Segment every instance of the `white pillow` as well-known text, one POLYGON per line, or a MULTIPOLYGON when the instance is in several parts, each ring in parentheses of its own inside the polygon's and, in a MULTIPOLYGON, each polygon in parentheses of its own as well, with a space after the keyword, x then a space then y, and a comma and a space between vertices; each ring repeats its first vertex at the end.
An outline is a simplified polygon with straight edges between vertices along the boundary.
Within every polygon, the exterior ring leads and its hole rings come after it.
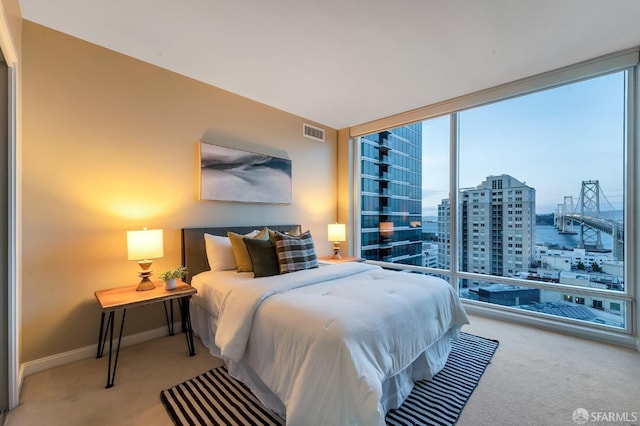
POLYGON ((204 233, 205 241, 205 246, 207 258, 212 271, 232 270, 237 268, 237 267, 229 237, 216 236, 204 233))
MULTIPOLYGON (((219 271, 237 269, 237 265, 231 243, 228 237, 217 236, 204 233, 207 258, 212 271, 219 271)), ((259 232, 254 230, 245 236, 253 236, 259 232)))

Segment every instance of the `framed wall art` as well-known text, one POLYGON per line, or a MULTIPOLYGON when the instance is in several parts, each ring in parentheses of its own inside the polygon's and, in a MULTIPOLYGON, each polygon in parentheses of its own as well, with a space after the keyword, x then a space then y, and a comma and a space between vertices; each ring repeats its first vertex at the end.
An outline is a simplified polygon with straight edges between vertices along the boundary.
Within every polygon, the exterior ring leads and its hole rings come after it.
POLYGON ((207 200, 264 203, 290 204, 292 200, 292 175, 291 160, 215 145, 200 143, 201 183, 201 200, 207 200))

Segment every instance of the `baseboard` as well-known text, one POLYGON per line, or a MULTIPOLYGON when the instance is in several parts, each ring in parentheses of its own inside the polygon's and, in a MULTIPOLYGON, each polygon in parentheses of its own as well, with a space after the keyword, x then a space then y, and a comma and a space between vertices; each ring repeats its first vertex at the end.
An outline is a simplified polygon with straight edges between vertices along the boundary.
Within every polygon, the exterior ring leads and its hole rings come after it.
MULTIPOLYGON (((77 349, 70 351, 23 363, 20 367, 19 378, 19 387, 22 388, 23 378, 35 373, 81 360, 91 358, 95 358, 97 353, 97 342, 96 344, 77 349)), ((166 325, 165 326, 128 336, 123 337, 121 343, 121 348, 151 340, 168 335, 168 331, 166 325)), ((182 326, 181 322, 174 323, 174 330, 181 330, 182 326)), ((105 350, 105 356, 108 349, 108 344, 105 350)), ((114 345, 117 343, 114 338, 114 345)))

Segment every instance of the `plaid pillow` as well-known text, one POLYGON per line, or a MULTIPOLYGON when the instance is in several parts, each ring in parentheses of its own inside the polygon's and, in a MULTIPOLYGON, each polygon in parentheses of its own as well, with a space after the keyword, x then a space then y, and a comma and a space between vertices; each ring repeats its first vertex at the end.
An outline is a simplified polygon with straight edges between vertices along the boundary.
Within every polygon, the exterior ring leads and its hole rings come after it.
POLYGON ((296 237, 289 236, 276 232, 274 236, 276 250, 281 274, 307 269, 315 268, 319 267, 312 237, 309 231, 308 230, 296 237))

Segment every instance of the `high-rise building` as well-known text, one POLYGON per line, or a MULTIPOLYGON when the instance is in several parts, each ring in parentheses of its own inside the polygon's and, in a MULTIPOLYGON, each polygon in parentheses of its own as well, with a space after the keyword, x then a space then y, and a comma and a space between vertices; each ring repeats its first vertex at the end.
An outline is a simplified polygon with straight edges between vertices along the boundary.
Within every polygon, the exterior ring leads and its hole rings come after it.
POLYGON ((422 202, 422 123, 416 123, 379 133, 361 137, 361 204, 361 256, 365 259, 415 265, 422 265, 422 220, 421 216, 422 202))
POLYGON ((438 206, 438 226, 437 230, 438 240, 438 267, 442 269, 451 269, 450 242, 450 206, 449 199, 443 199, 441 203, 438 206))
MULTIPOLYGON (((461 223, 461 241, 459 241, 460 267, 461 271, 501 276, 517 276, 519 272, 527 272, 534 259, 535 235, 535 189, 528 186, 509 175, 487 176, 485 181, 476 187, 461 190, 459 199, 461 223)), ((444 200, 439 206, 438 223, 439 232, 446 232, 439 236, 440 250, 440 267, 449 268, 449 200, 444 200)))

